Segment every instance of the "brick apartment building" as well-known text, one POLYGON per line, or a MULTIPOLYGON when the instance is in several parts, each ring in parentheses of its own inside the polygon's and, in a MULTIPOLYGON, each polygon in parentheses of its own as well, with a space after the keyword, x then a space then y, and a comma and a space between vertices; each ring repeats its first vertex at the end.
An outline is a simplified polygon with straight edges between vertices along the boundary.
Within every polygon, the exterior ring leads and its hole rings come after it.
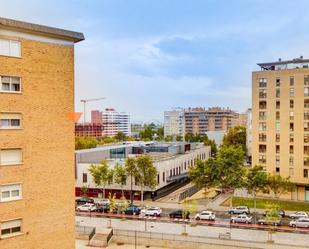
POLYGON ((0 18, 0 248, 6 249, 17 248, 71 249, 75 247, 74 232, 75 227, 74 198, 74 121, 67 117, 74 112, 74 43, 84 40, 83 34, 79 33, 35 24, 0 18))

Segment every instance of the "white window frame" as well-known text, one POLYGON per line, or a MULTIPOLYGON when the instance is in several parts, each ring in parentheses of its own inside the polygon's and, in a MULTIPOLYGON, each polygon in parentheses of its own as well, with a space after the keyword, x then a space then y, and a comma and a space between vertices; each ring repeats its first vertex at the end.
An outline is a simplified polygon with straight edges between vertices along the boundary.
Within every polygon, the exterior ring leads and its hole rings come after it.
POLYGON ((0 202, 5 202, 14 201, 22 199, 22 184, 20 183, 9 183, 11 184, 6 184, 0 185, 0 202), (9 197, 3 197, 3 193, 5 192, 9 192, 9 197), (18 196, 13 196, 13 191, 18 191, 18 196))
POLYGON ((22 127, 22 114, 20 113, 0 113, 0 130, 5 129, 21 129, 22 127), (1 120, 9 120, 10 125, 8 126, 1 126, 1 120), (12 125, 12 120, 19 120, 19 126, 12 126, 11 123, 12 125), (11 115, 16 115, 20 116, 19 118, 9 117, 11 115), (8 118, 1 118, 2 115, 8 115, 8 118))
POLYGON ((0 222, 0 238, 7 238, 15 236, 22 234, 23 225, 22 227, 22 225, 23 223, 21 218, 17 218, 15 219, 3 221, 0 222), (2 234, 2 230, 4 230, 5 229, 10 229, 10 233, 3 235, 2 234), (12 232, 12 229, 19 227, 20 229, 20 231, 16 232, 12 232))
POLYGON ((23 152, 21 148, 0 148, 0 166, 4 166, 17 165, 23 164, 23 152), (11 150, 19 150, 20 152, 20 159, 21 157, 20 161, 11 162, 3 163, 1 159, 2 157, 2 152, 4 151, 8 151, 11 150))
POLYGON ((0 75, 0 92, 3 93, 21 93, 22 91, 22 86, 21 77, 17 76, 10 76, 4 75, 0 75), (2 77, 6 77, 10 78, 10 83, 9 81, 10 89, 10 90, 2 90, 2 77), (11 90, 13 83, 12 82, 12 78, 19 78, 19 89, 21 90, 17 91, 11 90))
POLYGON ((21 58, 21 42, 17 40, 6 39, 0 38, 0 56, 5 56, 10 57, 21 58), (14 44, 18 44, 19 46, 19 54, 13 54, 12 45, 14 44), (8 42, 8 47, 9 45, 8 51, 4 51, 1 54, 1 44, 5 44, 3 43, 8 42))

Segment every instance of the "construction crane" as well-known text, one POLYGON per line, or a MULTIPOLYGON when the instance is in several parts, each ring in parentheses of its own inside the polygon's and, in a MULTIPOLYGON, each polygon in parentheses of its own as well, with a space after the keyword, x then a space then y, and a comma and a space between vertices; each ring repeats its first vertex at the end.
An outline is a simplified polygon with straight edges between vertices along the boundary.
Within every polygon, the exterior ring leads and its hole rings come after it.
POLYGON ((82 99, 81 101, 84 105, 84 123, 86 123, 86 103, 88 102, 97 101, 105 99, 105 97, 100 98, 88 99, 82 99))

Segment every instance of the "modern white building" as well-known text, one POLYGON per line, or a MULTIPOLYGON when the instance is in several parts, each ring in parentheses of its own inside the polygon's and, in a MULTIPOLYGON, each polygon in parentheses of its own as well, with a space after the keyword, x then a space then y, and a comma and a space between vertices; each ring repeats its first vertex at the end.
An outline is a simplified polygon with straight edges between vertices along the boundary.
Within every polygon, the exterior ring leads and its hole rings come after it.
MULTIPOLYGON (((81 195, 80 188, 84 185, 88 186, 89 190, 88 196, 99 197, 103 196, 100 188, 95 185, 88 170, 91 164, 97 164, 103 160, 107 160, 109 167, 112 168, 118 164, 124 164, 127 157, 137 156, 141 154, 146 154, 150 155, 158 172, 157 179, 157 186, 153 189, 146 189, 145 196, 154 197, 163 195, 175 187, 180 186, 183 182, 188 181, 188 171, 190 166, 195 164, 197 159, 206 160, 210 155, 210 147, 202 144, 186 143, 168 143, 141 142, 129 144, 107 146, 91 149, 76 151, 76 196, 81 195)), ((121 195, 121 186, 114 183, 106 186, 106 196, 109 192, 117 194, 118 199, 121 195)), ((128 178, 125 186, 123 186, 125 197, 130 198, 130 193, 131 183, 130 178, 128 178)), ((135 193, 135 199, 140 199, 140 187, 136 185, 133 178, 133 190, 135 193)))
POLYGON ((104 128, 103 131, 103 136, 115 136, 118 132, 122 132, 127 136, 131 136, 131 128, 130 115, 124 112, 118 112, 113 108, 107 108, 103 111, 92 111, 92 123, 102 123, 104 128))
POLYGON ((175 136, 179 135, 184 137, 185 135, 185 116, 184 109, 182 108, 176 108, 170 111, 165 111, 164 114, 164 136, 175 136))

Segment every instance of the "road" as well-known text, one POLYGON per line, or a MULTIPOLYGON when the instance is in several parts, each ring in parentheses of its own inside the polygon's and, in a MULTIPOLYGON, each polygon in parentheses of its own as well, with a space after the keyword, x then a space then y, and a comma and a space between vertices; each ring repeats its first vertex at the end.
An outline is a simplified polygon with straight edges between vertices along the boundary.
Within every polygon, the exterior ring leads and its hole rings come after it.
MULTIPOLYGON (((184 227, 183 223, 171 222, 164 222, 164 217, 161 218, 144 220, 138 219, 134 220, 130 219, 121 219, 113 217, 108 218, 103 216, 102 217, 76 216, 76 220, 79 225, 86 226, 94 226, 97 228, 97 232, 100 233, 100 229, 109 226, 115 229, 120 229, 136 231, 144 231, 169 234, 182 234, 184 231, 184 227)), ((230 232, 233 240, 247 241, 252 242, 260 242, 264 243, 268 240, 269 232, 264 230, 260 230, 258 225, 254 225, 250 226, 246 225, 240 225, 229 227, 223 225, 230 225, 228 224, 218 224, 217 221, 213 223, 207 222, 196 222, 197 226, 186 225, 186 232, 188 235, 212 238, 218 238, 219 235, 223 233, 230 232), (251 228, 249 229, 243 229, 245 228, 251 228)), ((294 233, 283 231, 274 233, 272 238, 276 244, 286 245, 286 248, 292 248, 295 246, 300 246, 308 248, 309 242, 309 229, 305 229, 302 233, 294 233)), ((301 230, 289 228, 292 230, 300 232, 301 230)))

